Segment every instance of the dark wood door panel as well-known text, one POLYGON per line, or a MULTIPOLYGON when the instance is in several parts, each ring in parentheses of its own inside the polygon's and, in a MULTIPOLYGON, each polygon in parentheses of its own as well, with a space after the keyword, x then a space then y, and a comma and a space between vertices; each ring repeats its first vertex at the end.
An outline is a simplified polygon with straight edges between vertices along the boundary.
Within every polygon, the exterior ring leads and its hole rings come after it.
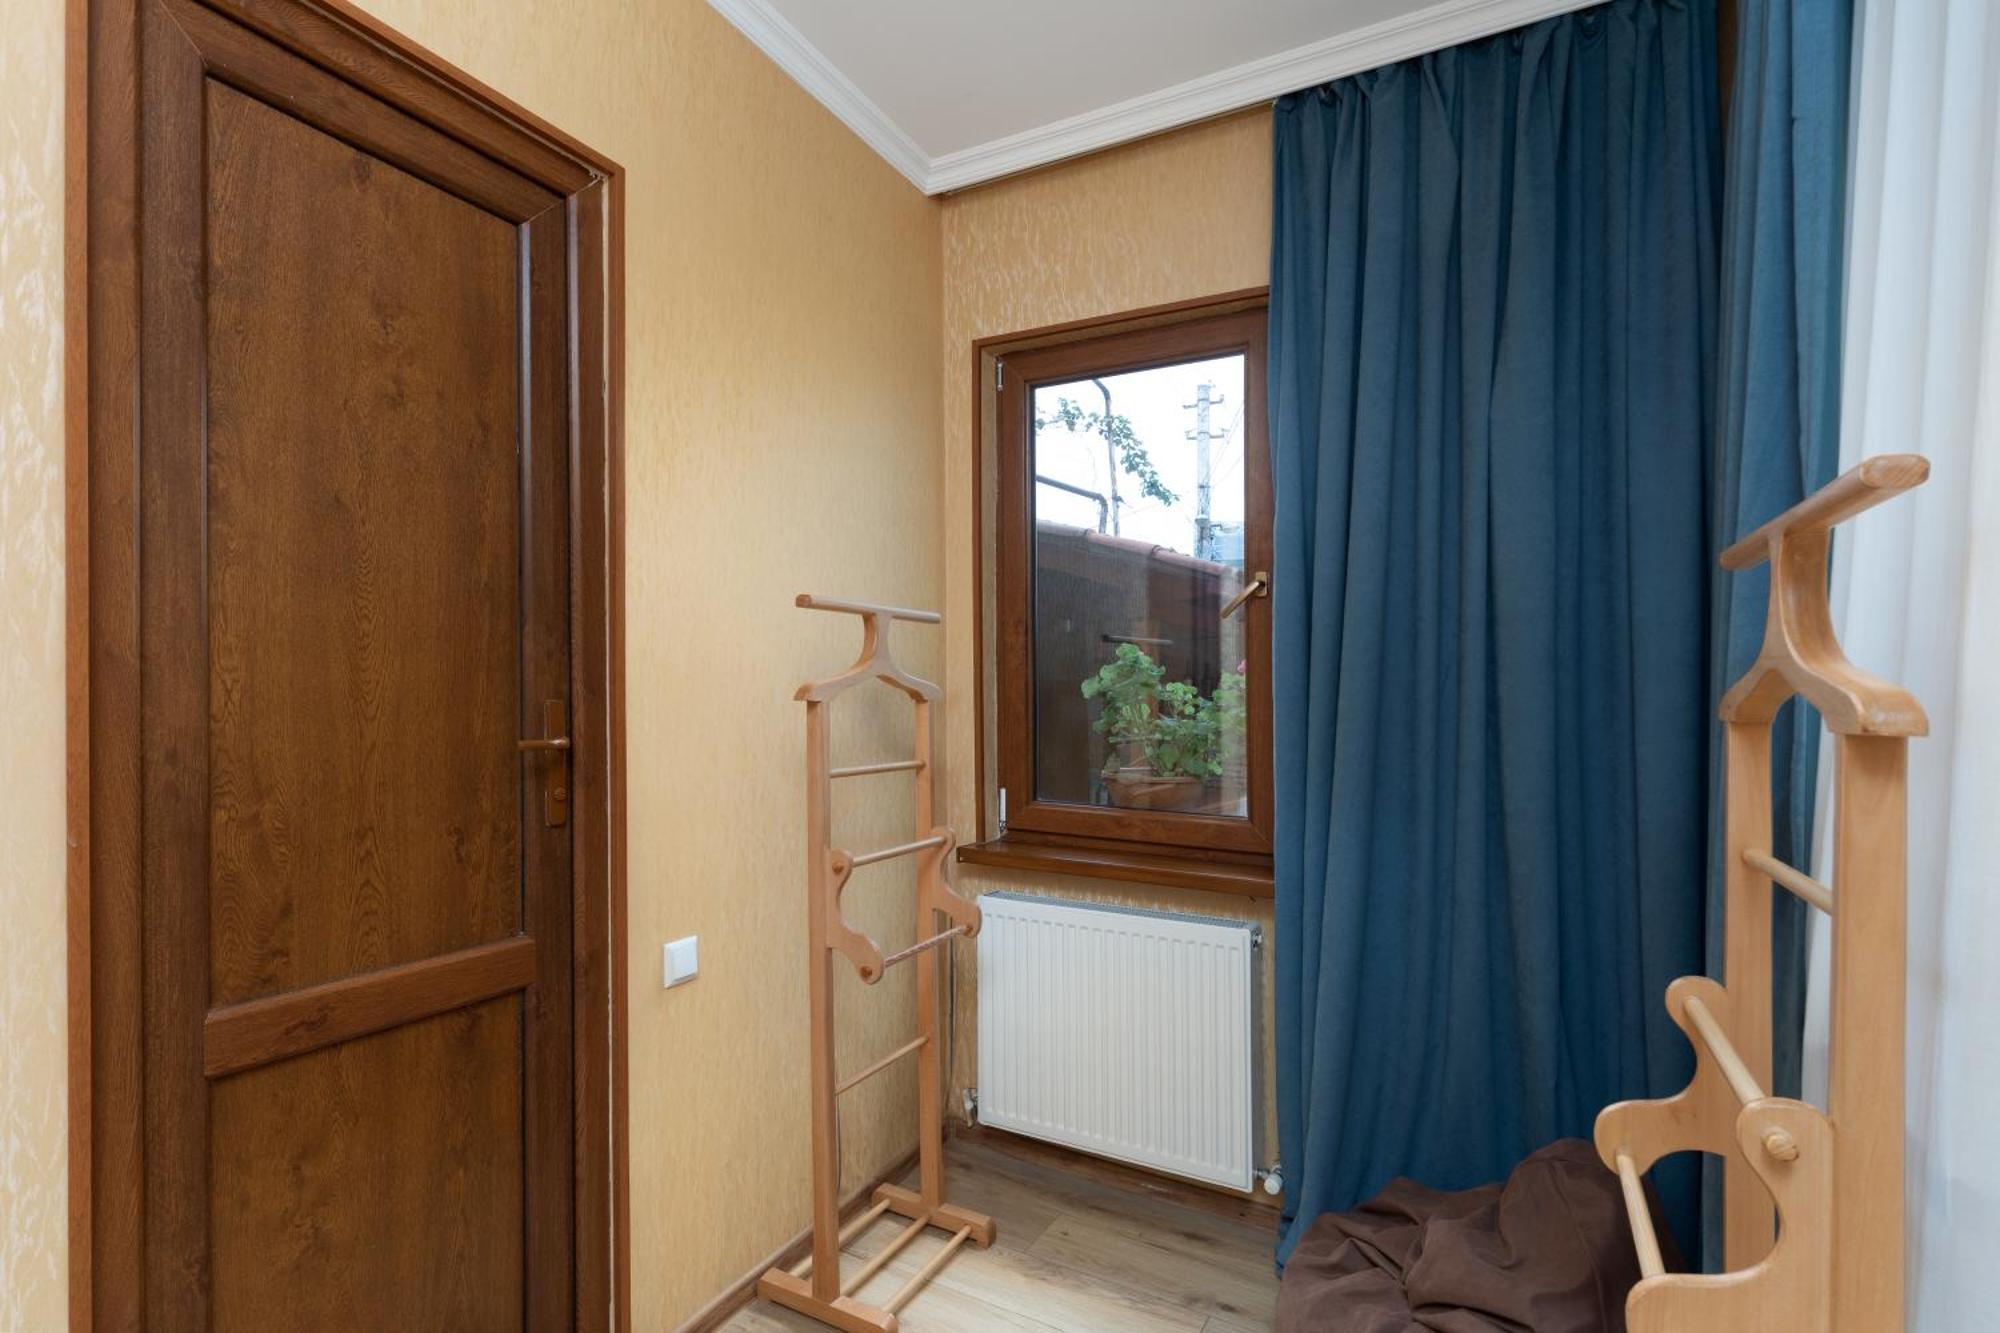
POLYGON ((206 94, 207 466, 211 849, 211 1003, 228 1004, 501 939, 521 929, 520 713, 519 310, 520 230, 429 184, 213 80, 206 94))
POLYGON ((213 1329, 218 1333, 348 1333, 352 1330, 423 1330, 427 1333, 498 1333, 523 1327, 522 1210, 522 1001, 513 995, 216 1082, 212 1097, 213 1329))
POLYGON ((611 1229, 624 1206, 613 1081, 622 1067, 616 700, 620 222, 616 166, 338 0, 78 0, 69 81, 74 316, 66 336, 76 392, 69 417, 72 1154, 72 1329, 188 1333, 211 1329, 607 1329, 618 1298, 611 1229), (562 736, 570 746, 520 752, 521 740, 562 736))
POLYGON ((184 37, 193 11, 174 4, 147 10, 144 257, 142 686, 146 935, 146 1245, 149 1329, 566 1328, 573 1320, 572 864, 566 819, 567 752, 518 749, 570 707, 569 298, 565 209, 509 221, 464 196, 460 148, 425 157, 441 138, 351 89, 276 104, 245 91, 239 74, 312 92, 327 76, 246 32, 184 37))

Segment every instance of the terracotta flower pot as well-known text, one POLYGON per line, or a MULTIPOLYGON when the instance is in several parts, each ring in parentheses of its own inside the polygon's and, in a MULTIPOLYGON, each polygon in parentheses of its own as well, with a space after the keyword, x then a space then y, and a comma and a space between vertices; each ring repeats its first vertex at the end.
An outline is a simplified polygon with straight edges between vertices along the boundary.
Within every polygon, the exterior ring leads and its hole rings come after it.
POLYGON ((1127 766, 1105 775, 1104 782, 1113 805, 1123 808, 1162 810, 1191 810, 1201 807, 1207 800, 1207 783, 1198 778, 1182 776, 1162 777, 1145 766, 1127 766))

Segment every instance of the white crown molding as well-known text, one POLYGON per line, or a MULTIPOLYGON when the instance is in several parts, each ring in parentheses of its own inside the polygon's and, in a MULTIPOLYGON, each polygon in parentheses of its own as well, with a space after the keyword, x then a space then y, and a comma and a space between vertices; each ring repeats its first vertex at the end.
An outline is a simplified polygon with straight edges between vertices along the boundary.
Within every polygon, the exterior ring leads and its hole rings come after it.
POLYGON ((930 159, 912 139, 766 0, 709 0, 710 5, 875 151, 925 193, 935 193, 928 184, 930 159))
POLYGON ((1558 13, 1583 8, 1600 0, 1443 0, 1422 10, 1269 56, 1028 131, 932 158, 926 178, 927 192, 938 193, 969 186, 1222 115, 1336 79, 1517 27, 1558 13))
POLYGON ((708 0, 711 4, 866 142, 929 195, 956 190, 1222 115, 1326 82, 1596 4, 1602 0, 1442 0, 1423 9, 1016 134, 931 158, 765 0, 708 0))

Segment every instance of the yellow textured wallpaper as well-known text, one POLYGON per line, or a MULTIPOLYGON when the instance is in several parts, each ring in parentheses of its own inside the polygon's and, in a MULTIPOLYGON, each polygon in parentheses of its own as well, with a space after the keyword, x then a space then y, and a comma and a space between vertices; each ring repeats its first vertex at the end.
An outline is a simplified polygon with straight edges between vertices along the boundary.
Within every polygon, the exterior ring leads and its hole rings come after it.
POLYGON ((6 699, 0 731, 0 770, 11 777, 5 820, 0 820, 0 1331, 60 1329, 66 1306, 66 1074, 64 936, 64 742, 61 303, 62 197, 62 8, 60 0, 10 4, 6 35, 0 46, 0 696, 6 699))
MULTIPOLYGON (((944 540, 947 621, 964 626, 974 615, 972 507, 974 464, 972 344, 974 340, 1262 285, 1268 280, 1271 178, 1269 113, 1259 109, 946 198, 943 219, 943 388, 944 492, 950 505, 944 540)), ((1257 920, 1263 927, 1266 1152, 1275 1152, 1269 903, 1201 892, 999 872, 961 865, 957 881, 965 891, 1016 889, 1066 897, 1257 920)), ((946 687, 953 704, 946 726, 949 817, 966 838, 973 835, 981 793, 972 762, 979 710, 972 706, 973 648, 970 636, 954 632, 947 648, 946 687)), ((957 946, 951 1109, 960 1108, 960 1089, 976 1081, 976 990, 969 944, 957 946)))

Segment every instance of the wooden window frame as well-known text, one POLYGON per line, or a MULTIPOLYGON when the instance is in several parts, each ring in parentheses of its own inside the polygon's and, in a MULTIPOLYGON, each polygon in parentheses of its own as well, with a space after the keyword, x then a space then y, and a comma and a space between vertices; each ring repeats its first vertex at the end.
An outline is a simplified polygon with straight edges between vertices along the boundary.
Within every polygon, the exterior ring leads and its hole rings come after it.
POLYGON ((988 479, 995 499, 993 656, 997 783, 1009 796, 1003 836, 962 852, 966 861, 1142 882, 1169 883, 1263 896, 1268 893, 1272 819, 1270 600, 1252 597, 1245 607, 1245 653, 1252 681, 1248 725, 1249 817, 1132 810, 1038 800, 1033 786, 1033 501, 1030 394, 1037 385, 1238 353, 1245 357, 1245 514, 1263 517, 1245 526, 1245 570, 1269 571, 1271 559, 1271 497, 1266 390, 1267 299, 1260 293, 1240 293, 1163 312, 1139 312, 1022 348, 1032 334, 983 345, 978 362, 998 365, 988 479))

